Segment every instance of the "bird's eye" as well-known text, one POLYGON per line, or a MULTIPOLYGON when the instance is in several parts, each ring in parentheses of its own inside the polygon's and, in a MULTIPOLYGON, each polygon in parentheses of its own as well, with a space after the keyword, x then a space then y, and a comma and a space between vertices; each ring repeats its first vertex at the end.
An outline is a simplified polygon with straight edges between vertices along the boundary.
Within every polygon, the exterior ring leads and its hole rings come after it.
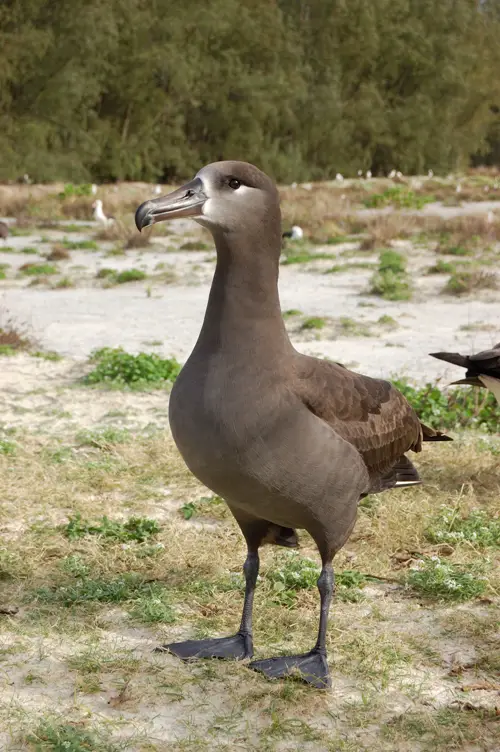
POLYGON ((229 185, 233 190, 237 190, 240 186, 241 184, 239 180, 233 178, 229 180, 229 185))

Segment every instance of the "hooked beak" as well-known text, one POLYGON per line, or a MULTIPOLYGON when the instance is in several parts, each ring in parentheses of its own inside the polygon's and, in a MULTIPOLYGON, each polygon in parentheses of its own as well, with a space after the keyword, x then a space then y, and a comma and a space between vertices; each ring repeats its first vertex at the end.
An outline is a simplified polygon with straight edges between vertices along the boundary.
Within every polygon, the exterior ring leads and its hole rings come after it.
POLYGON ((470 385, 480 387, 484 387, 484 385, 477 376, 472 376, 455 381, 450 383, 450 385, 470 385))
POLYGON ((135 223, 139 231, 146 227, 162 221, 175 218, 200 216, 202 207, 207 198, 203 188, 203 184, 200 178, 196 178, 168 195, 147 201, 140 205, 135 214, 135 223))

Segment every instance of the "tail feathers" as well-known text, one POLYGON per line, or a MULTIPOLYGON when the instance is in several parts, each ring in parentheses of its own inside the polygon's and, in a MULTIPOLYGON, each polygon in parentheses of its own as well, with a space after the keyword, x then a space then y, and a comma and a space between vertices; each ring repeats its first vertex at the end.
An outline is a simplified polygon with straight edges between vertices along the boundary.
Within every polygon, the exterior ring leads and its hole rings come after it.
POLYGON ((422 483, 417 470, 411 461, 403 454, 397 462, 393 469, 396 474, 396 487, 401 487, 420 484, 422 483))
POLYGON ((392 488, 409 486, 421 484, 421 480, 417 470, 411 462, 406 456, 402 455, 388 473, 382 477, 378 477, 373 480, 369 493, 379 493, 392 488))
POLYGON ((423 441, 452 441, 452 438, 444 434, 440 431, 436 429, 431 428, 422 423, 421 424, 423 441))
POLYGON ((450 363, 456 365, 467 368, 468 366, 468 358, 458 353, 438 352, 440 353, 430 353, 429 355, 436 358, 450 363))

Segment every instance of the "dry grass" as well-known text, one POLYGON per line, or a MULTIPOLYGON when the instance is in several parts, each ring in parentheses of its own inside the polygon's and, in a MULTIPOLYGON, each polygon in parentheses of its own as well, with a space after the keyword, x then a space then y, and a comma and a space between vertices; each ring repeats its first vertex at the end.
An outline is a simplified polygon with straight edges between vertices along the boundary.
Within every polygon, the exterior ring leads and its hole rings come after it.
POLYGON ((385 247, 393 240, 399 238, 408 237, 414 231, 415 225, 413 218, 404 216, 399 213, 391 213, 391 214, 379 216, 370 220, 367 227, 369 235, 363 239, 360 246, 361 250, 372 250, 385 247))
MULTIPOLYGON (((486 749, 495 737, 494 690, 464 694, 459 687, 483 681, 495 687, 495 633, 499 612, 498 596, 500 560, 497 550, 479 553, 488 579, 487 601, 456 606, 425 603, 396 586, 417 557, 441 552, 427 541, 425 531, 442 503, 466 512, 479 507, 492 516, 500 514, 500 444, 493 438, 487 444, 471 436, 450 445, 427 447, 418 460, 427 486, 366 499, 351 539, 337 561, 337 571, 351 569, 383 578, 361 590, 354 602, 338 598, 333 607, 328 639, 333 675, 333 692, 321 694, 293 682, 269 683, 240 664, 208 661, 186 666, 168 656, 152 654, 152 646, 167 639, 231 633, 238 625, 242 599, 241 565, 246 551, 240 533, 223 506, 198 505, 204 512, 187 521, 180 512, 182 505, 208 495, 206 490, 187 472, 168 434, 136 435, 108 431, 106 441, 94 441, 91 436, 6 436, 13 449, 0 455, 1 531, 2 607, 20 607, 18 613, 0 622, 6 683, 0 703, 0 719, 9 719, 9 741, 21 740, 31 733, 73 733, 73 728, 96 734, 98 750, 124 739, 136 750, 200 750, 209 748, 267 750, 304 749, 394 751, 413 747, 417 727, 425 730, 425 744, 440 751, 456 749, 457 738, 474 739, 486 749), (90 534, 71 541, 64 533, 64 523, 78 512, 86 520, 143 516, 159 520, 161 532, 144 543, 124 544, 90 534), (117 602, 106 603, 94 596, 130 574, 117 602), (474 653, 474 663, 457 671, 457 655, 474 653), (64 606, 74 589, 94 595, 64 606), (459 711, 462 697, 471 707, 465 715, 459 711), (36 687, 36 702, 26 702, 36 687)), ((308 649, 316 629, 318 602, 316 588, 299 590, 290 606, 278 605, 271 574, 287 560, 287 551, 264 549, 255 607, 255 642, 258 656, 308 649)), ((472 545, 459 543, 447 552, 449 561, 462 566, 476 562, 479 554, 472 545)), ((310 538, 301 534, 302 554, 318 558, 310 538)))
POLYGON ((16 322, 8 311, 0 306, 0 354, 8 354, 28 349, 33 345, 33 341, 26 328, 26 327, 16 322))
POLYGON ((67 249, 63 245, 59 244, 54 244, 50 253, 46 257, 48 261, 70 260, 71 255, 67 249))
POLYGON ((498 290, 498 278, 496 274, 479 269, 470 271, 464 270, 455 271, 451 276, 442 291, 445 294, 449 294, 458 296, 486 290, 498 290))

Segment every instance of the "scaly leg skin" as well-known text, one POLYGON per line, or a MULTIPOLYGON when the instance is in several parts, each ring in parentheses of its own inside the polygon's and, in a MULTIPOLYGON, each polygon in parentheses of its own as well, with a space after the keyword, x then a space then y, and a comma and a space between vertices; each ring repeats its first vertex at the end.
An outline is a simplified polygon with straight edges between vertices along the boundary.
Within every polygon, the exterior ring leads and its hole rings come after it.
POLYGON ((216 658, 240 660, 253 657, 252 620, 252 614, 254 594, 259 567, 259 559, 257 551, 249 551, 244 566, 244 571, 246 583, 244 605, 240 628, 235 636, 201 640, 192 640, 164 645, 156 649, 156 651, 172 653, 183 660, 194 660, 204 658, 216 658))
POLYGON ((261 672, 271 679, 294 675, 306 682, 318 688, 325 689, 331 686, 331 682, 326 655, 326 633, 329 609, 334 590, 334 576, 332 567, 330 563, 324 565, 318 581, 318 585, 321 601, 320 622, 317 642, 313 649, 306 654, 279 657, 254 661, 249 664, 250 668, 261 672))

